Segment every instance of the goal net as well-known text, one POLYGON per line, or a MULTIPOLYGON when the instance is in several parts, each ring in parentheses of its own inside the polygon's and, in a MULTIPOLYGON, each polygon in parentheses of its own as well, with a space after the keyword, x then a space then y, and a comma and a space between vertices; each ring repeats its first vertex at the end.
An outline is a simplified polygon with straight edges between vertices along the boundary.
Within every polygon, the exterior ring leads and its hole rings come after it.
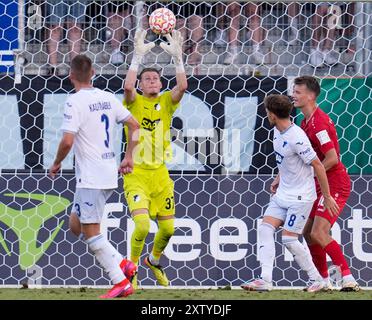
MULTIPOLYGON (((372 66, 371 62, 372 4, 368 2, 329 2, 177 1, 120 1, 0 0, 0 7, 0 137, 0 286, 16 286, 23 282, 44 286, 107 286, 110 282, 87 249, 87 245, 68 232, 68 219, 75 188, 73 154, 64 161, 62 174, 52 181, 46 171, 53 161, 61 135, 64 101, 74 90, 68 78, 70 59, 77 53, 87 54, 94 63, 96 75, 93 81, 95 86, 115 93, 121 101, 123 96, 123 82, 132 58, 134 34, 138 27, 148 29, 148 15, 157 8, 167 6, 176 14, 177 24, 185 39, 184 52, 185 69, 188 77, 188 90, 173 118, 171 131, 174 156, 168 166, 175 184, 176 216, 176 230, 161 261, 173 287, 211 287, 236 286, 258 275, 257 228, 270 198, 269 186, 276 171, 270 128, 262 103, 265 96, 272 93, 290 94, 294 77, 301 75, 313 75, 320 79, 322 92, 317 103, 330 115, 336 126, 341 148, 341 158, 352 178, 352 192, 343 213, 332 229, 332 236, 341 243, 353 274, 362 287, 372 287, 372 223, 371 106, 372 66)), ((121 186, 107 203, 101 231, 124 256, 130 256, 130 239, 134 226, 129 214, 121 186)), ((277 240, 274 284, 280 287, 300 287, 306 285, 306 277, 281 244, 279 231, 277 240)), ((175 84, 175 70, 169 56, 157 46, 145 58, 143 65, 161 67, 164 80, 164 90, 175 84)), ((138 277, 140 286, 155 286, 155 280, 141 260, 138 277)), ((117 161, 123 156, 124 138, 119 126, 115 135, 117 161)), ((151 229, 143 253, 150 252, 157 225, 151 221, 151 229)), ((148 31, 147 40, 159 44, 162 39, 148 31)), ((337 271, 330 265, 331 276, 337 286, 340 279, 337 271)), ((293 113, 294 121, 300 122, 301 116, 293 113)))

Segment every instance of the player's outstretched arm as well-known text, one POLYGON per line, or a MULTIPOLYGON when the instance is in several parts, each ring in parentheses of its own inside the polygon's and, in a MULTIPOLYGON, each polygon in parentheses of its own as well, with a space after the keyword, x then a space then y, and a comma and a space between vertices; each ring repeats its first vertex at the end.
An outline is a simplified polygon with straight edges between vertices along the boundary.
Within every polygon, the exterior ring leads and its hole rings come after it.
POLYGON ((320 160, 316 157, 311 163, 314 169, 314 171, 320 185, 321 190, 324 200, 324 208, 329 211, 330 215, 337 215, 338 211, 339 211, 339 207, 331 195, 330 192, 328 181, 325 168, 324 167, 320 160))
POLYGON ((139 132, 140 126, 136 119, 133 117, 128 117, 130 118, 125 121, 125 124, 128 128, 128 143, 124 159, 123 160, 120 165, 119 171, 123 174, 131 173, 133 170, 134 163, 133 158, 134 149, 138 143, 139 137, 139 132))
POLYGON ((124 99, 128 104, 133 102, 135 98, 136 92, 136 88, 135 88, 137 77, 138 70, 144 56, 146 54, 156 45, 152 42, 145 44, 146 31, 141 29, 136 31, 134 42, 134 51, 132 61, 127 74, 124 85, 124 99))
POLYGON ((70 151, 73 145, 74 139, 74 135, 73 133, 65 132, 60 142, 57 153, 56 157, 52 165, 49 169, 49 176, 52 178, 56 177, 55 176, 58 172, 60 170, 62 161, 64 160, 70 151))
POLYGON ((174 30, 171 37, 170 33, 166 35, 166 37, 169 43, 162 42, 160 45, 163 50, 173 57, 176 69, 176 78, 177 84, 172 90, 172 102, 177 103, 181 100, 186 90, 188 85, 184 67, 182 59, 182 54, 183 38, 180 32, 176 30, 174 30))

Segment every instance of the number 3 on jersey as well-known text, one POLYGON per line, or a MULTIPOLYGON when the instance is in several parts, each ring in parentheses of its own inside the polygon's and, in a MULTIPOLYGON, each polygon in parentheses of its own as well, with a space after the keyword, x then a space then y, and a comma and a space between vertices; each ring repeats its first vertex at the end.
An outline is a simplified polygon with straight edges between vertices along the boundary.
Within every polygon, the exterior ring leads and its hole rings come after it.
POLYGON ((166 200, 166 204, 165 209, 170 210, 168 209, 173 209, 175 205, 174 202, 174 197, 172 196, 173 197, 169 197, 164 200, 166 200))
POLYGON ((101 122, 104 122, 105 124, 106 140, 105 138, 104 143, 107 149, 108 148, 109 148, 109 119, 107 115, 106 114, 102 114, 101 118, 101 122))

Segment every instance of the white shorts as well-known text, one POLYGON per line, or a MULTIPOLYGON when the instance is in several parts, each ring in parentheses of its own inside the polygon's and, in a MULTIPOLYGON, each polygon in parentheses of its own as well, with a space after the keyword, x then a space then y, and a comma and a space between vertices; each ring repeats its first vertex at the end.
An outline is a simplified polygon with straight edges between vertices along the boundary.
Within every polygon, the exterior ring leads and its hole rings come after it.
POLYGON ((80 222, 83 224, 100 223, 102 219, 103 214, 106 202, 111 195, 115 189, 107 189, 105 190, 97 189, 77 188, 75 193, 73 206, 72 211, 76 213, 79 218, 80 222))
POLYGON ((264 214, 264 216, 270 216, 278 219, 284 221, 283 229, 298 234, 302 234, 304 227, 312 209, 314 201, 308 202, 294 202, 286 201, 279 199, 274 195, 271 199, 269 205, 264 214))

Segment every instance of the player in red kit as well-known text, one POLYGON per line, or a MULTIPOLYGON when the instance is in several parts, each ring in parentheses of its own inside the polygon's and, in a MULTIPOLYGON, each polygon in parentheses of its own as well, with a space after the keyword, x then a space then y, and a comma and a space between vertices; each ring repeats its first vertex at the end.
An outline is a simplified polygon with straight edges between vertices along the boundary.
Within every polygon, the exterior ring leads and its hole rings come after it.
POLYGON ((316 180, 317 193, 317 197, 304 230, 304 235, 313 259, 315 265, 327 284, 326 287, 331 288, 326 257, 328 253, 334 265, 338 267, 342 276, 342 286, 341 291, 360 291, 359 286, 352 275, 347 262, 340 246, 330 235, 331 228, 342 211, 350 194, 351 186, 350 178, 343 163, 340 160, 340 150, 336 130, 334 124, 328 115, 317 106, 316 100, 320 92, 320 87, 318 82, 314 77, 308 76, 301 76, 294 80, 293 100, 295 107, 300 109, 304 115, 304 119, 301 124, 301 128, 305 131, 318 157, 322 162, 326 170, 331 194, 339 206, 338 214, 334 214, 328 210, 324 210, 323 201, 318 182, 316 180))

